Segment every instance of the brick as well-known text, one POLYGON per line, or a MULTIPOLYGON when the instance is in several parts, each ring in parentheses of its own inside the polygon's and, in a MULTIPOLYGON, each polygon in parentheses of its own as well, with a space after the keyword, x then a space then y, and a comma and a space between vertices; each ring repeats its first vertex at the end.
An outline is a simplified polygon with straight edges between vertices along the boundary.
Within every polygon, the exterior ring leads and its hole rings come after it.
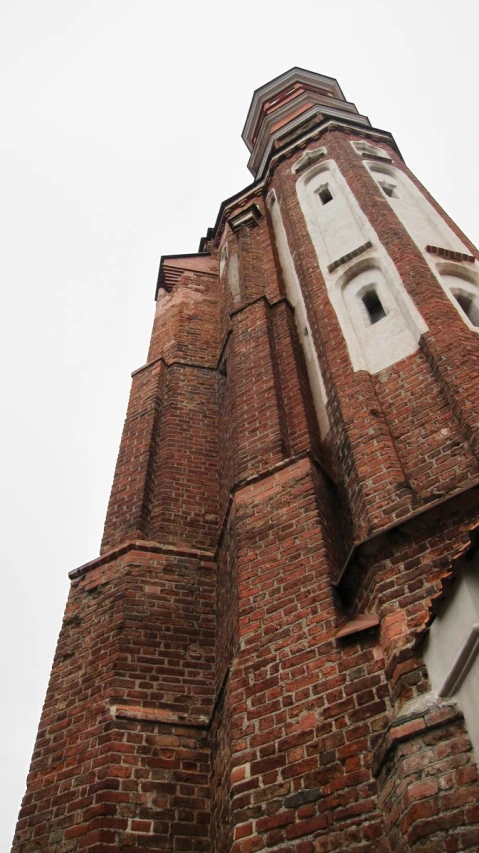
MULTIPOLYGON (((326 122, 297 112, 272 149, 265 178, 226 202, 199 255, 165 257, 147 363, 134 373, 99 558, 75 570, 12 852, 115 853, 186 851, 190 853, 337 853, 420 853, 455 853, 478 845, 479 795, 475 757, 459 710, 432 700, 413 715, 405 712, 431 690, 419 643, 448 588, 479 519, 477 488, 479 444, 479 340, 444 293, 420 246, 416 245, 351 143, 361 141, 384 148, 394 168, 409 175, 391 136, 354 120, 326 122), (367 263, 379 243, 388 262, 427 325, 416 350, 378 373, 354 370, 334 306, 327 270, 349 276, 352 262, 367 263), (322 145, 356 200, 356 215, 376 236, 319 261, 296 190, 311 160, 326 165, 322 145), (290 303, 269 205, 274 191, 302 296, 290 303), (329 431, 319 426, 311 379, 311 354, 304 340, 311 340, 324 380, 329 431), (339 626, 348 618, 368 617, 380 628, 336 639, 339 626), (304 170, 291 169, 303 156, 304 170)), ((258 117, 303 106, 305 80, 277 92, 258 117)), ((473 272, 473 249, 453 259, 473 272)), ((465 239, 432 199, 430 202, 461 239, 465 239)), ((436 246, 438 258, 453 250, 436 246)))

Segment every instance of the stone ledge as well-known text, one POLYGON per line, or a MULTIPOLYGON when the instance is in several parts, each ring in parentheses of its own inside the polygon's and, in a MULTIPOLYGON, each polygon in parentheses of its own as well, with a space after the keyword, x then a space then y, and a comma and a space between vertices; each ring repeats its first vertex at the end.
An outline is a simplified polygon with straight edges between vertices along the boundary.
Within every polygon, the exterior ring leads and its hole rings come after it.
POLYGON ((380 622, 379 616, 376 614, 357 614, 356 616, 342 623, 335 635, 336 640, 355 634, 373 629, 379 626, 380 622))
POLYGON ((257 204, 253 202, 245 208, 233 214, 227 219, 227 223, 235 234, 238 234, 243 227, 250 229, 258 226, 262 214, 257 204))
POLYGON ((190 714, 178 712, 174 712, 167 709, 138 706, 116 705, 110 706, 110 711, 113 718, 119 720, 126 720, 136 722, 150 722, 156 724, 162 724, 197 727, 208 727, 210 719, 207 715, 197 714, 190 714))
POLYGON ((134 370, 131 374, 132 378, 145 371, 162 363, 167 368, 176 367, 178 366, 192 369, 216 371, 217 367, 216 365, 204 365, 194 362, 185 362, 178 360, 174 360, 169 362, 165 360, 163 356, 161 356, 145 364, 134 370))

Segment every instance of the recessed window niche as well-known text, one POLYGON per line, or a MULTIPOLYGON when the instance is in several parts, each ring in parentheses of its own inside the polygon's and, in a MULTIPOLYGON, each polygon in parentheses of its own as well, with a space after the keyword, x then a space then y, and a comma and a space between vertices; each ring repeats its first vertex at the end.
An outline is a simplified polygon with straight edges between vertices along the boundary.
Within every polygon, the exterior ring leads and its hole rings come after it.
POLYGON ((327 265, 355 250, 366 242, 369 236, 364 224, 364 219, 347 184, 335 163, 329 160, 316 165, 298 179, 297 192, 307 225, 319 258, 324 260, 327 265))
MULTIPOLYGON (((316 164, 298 178, 297 185, 298 197, 308 230, 326 286, 328 294, 340 324, 354 370, 367 370, 371 373, 376 373, 412 353, 418 348, 420 336, 427 331, 427 326, 404 287, 395 267, 337 165, 332 159, 316 164), (321 198, 321 193, 327 188, 333 199, 321 198)), ((385 174, 378 174, 378 179, 395 194, 402 192, 398 182, 385 174)), ((381 168, 387 164, 375 163, 381 168)))
POLYGON ((467 271, 456 265, 439 265, 440 280, 447 293, 452 297, 452 301, 462 318, 470 328, 479 331, 479 276, 473 271, 467 271))
POLYGON ((412 328, 412 323, 404 304, 396 296, 381 268, 373 265, 369 267, 359 264, 347 272, 338 283, 340 290, 343 316, 339 318, 344 328, 353 362, 374 374, 416 351, 419 345, 412 328))
POLYGON ((389 164, 365 160, 364 164, 380 187, 401 222, 423 253, 428 245, 433 245, 461 253, 468 253, 468 249, 412 181, 406 173, 389 164))
POLYGON ((475 327, 479 326, 479 307, 476 303, 471 294, 467 294, 462 290, 453 290, 452 292, 460 306, 466 316, 475 327))
POLYGON ((235 253, 228 258, 227 275, 227 279, 232 298, 233 305, 236 306, 240 303, 241 298, 239 266, 238 255, 235 253))

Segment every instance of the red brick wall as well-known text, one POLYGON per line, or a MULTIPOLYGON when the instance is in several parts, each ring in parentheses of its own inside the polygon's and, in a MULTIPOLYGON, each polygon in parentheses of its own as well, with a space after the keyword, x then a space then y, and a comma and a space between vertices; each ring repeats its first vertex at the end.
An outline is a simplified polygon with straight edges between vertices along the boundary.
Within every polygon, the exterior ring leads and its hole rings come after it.
POLYGON ((477 765, 461 717, 453 707, 430 708, 401 725, 401 736, 392 754, 386 756, 379 777, 380 793, 379 802, 385 816, 385 832, 393 850, 403 853, 407 851, 420 851, 424 853, 434 853, 439 850, 453 851, 464 850, 477 851, 479 842, 478 807, 479 788, 477 776, 477 765), (409 738, 403 732, 408 726, 416 735, 409 738))
POLYGON ((194 555, 132 550, 112 561, 106 561, 74 579, 55 659, 31 767, 28 790, 21 810, 13 851, 129 850, 134 847, 151 851, 205 849, 205 844, 193 848, 191 839, 206 839, 209 834, 209 753, 206 746, 206 731, 214 697, 214 563, 194 555))
MULTIPOLYGON (((434 704, 417 640, 429 616, 429 605, 478 516, 477 489, 479 341, 462 321, 349 142, 360 131, 335 128, 318 132, 383 243, 428 327, 417 352, 375 376, 353 369, 297 198, 291 164, 299 150, 279 159, 264 185, 247 196, 262 211, 258 226, 235 233, 223 222, 209 258, 188 259, 171 292, 160 297, 147 364, 135 373, 106 522, 101 558, 74 577, 13 850, 17 853, 208 851, 212 853, 337 853, 460 851, 478 847, 475 764, 459 710, 434 704), (287 302, 263 197, 273 187, 280 205, 327 390, 330 431, 321 441, 293 311, 287 302), (234 304, 226 272, 220 279, 214 272, 223 226, 230 256, 239 258, 239 301, 234 304), (381 628, 337 641, 338 625, 365 612, 379 616, 381 628), (452 492, 469 487, 462 497, 451 498, 452 492)), ((230 204, 226 219, 243 210, 245 200, 230 204)), ((405 168, 392 148, 393 162, 405 168)))
POLYGON ((408 482, 416 502, 421 502, 444 494, 471 478, 477 478, 478 470, 477 461, 453 412, 423 353, 419 351, 382 372, 373 379, 378 400, 387 420, 395 446, 408 482))
POLYGON ((330 529, 329 487, 307 459, 285 469, 265 483, 245 488, 237 497, 239 550, 238 561, 240 612, 240 645, 232 670, 233 743, 232 800, 233 822, 236 826, 234 851, 258 850, 284 844, 286 849, 313 851, 313 839, 325 836, 334 825, 333 812, 342 804, 344 818, 360 813, 363 819, 362 837, 368 837, 369 828, 378 818, 368 797, 361 801, 369 785, 372 793, 376 784, 347 739, 347 723, 364 723, 364 735, 367 739, 387 710, 381 673, 381 660, 376 659, 373 648, 349 647, 342 666, 341 652, 333 638, 339 620, 330 583, 328 535, 321 531, 330 529), (359 702, 351 680, 363 673, 368 682, 358 683, 359 702), (364 671, 355 670, 360 663, 364 671))

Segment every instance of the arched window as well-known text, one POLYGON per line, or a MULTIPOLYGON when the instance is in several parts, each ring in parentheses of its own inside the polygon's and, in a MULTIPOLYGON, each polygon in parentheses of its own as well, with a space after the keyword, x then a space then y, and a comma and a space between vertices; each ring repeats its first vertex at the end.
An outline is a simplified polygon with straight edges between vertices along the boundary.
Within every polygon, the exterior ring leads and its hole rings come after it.
POLYGON ((339 280, 344 308, 347 313, 347 323, 349 330, 345 328, 349 349, 356 363, 362 362, 365 369, 374 374, 391 365, 417 350, 418 343, 402 301, 397 298, 379 265, 366 266, 360 262, 339 280))
MULTIPOLYGON (((296 187, 299 201, 330 299, 340 323, 354 370, 366 370, 375 374, 415 351, 422 334, 427 331, 427 326, 404 287, 396 268, 335 162, 328 160, 319 162, 299 177, 296 187)), ((387 191, 396 192, 397 182, 382 174, 381 178, 387 191)))
POLYGON ((479 326, 479 306, 477 303, 477 299, 471 294, 465 292, 463 288, 459 289, 453 289, 452 292, 461 308, 466 316, 474 326, 479 326))
POLYGON ((467 271, 461 267, 453 265, 439 265, 440 280, 446 291, 452 298, 451 300, 466 324, 471 328, 479 331, 479 284, 477 275, 472 271, 467 271))

